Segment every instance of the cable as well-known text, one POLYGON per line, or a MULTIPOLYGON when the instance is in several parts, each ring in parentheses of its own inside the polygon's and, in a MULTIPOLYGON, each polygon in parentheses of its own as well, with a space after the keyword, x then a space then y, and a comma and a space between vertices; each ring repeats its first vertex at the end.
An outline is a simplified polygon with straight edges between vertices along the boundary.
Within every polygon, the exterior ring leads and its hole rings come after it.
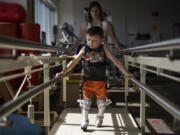
POLYGON ((23 81, 16 94, 13 99, 14 100, 18 97, 20 93, 25 82, 27 78, 27 75, 25 76, 23 81))

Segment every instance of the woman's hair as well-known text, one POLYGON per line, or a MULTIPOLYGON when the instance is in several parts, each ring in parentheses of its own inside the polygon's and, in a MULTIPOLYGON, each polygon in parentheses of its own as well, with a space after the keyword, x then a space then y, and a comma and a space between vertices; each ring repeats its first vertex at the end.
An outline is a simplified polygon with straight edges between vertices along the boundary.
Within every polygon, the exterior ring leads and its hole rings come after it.
POLYGON ((92 8, 97 7, 99 9, 100 15, 100 20, 103 21, 104 19, 102 9, 100 4, 96 1, 91 1, 93 2, 90 2, 88 9, 88 15, 87 20, 88 22, 92 22, 92 18, 90 12, 92 8))
POLYGON ((90 36, 94 36, 97 35, 101 37, 99 38, 104 38, 104 33, 102 28, 98 26, 93 26, 89 28, 86 33, 90 36))

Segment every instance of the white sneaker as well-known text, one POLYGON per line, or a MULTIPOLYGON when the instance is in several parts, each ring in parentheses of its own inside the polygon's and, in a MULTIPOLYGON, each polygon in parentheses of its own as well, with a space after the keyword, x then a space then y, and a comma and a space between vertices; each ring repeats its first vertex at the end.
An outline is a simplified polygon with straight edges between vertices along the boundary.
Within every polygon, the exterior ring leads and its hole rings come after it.
POLYGON ((97 127, 102 127, 103 120, 104 116, 101 116, 97 115, 95 123, 96 128, 97 127))
POLYGON ((89 120, 82 120, 81 124, 81 128, 84 132, 87 128, 89 123, 89 120))

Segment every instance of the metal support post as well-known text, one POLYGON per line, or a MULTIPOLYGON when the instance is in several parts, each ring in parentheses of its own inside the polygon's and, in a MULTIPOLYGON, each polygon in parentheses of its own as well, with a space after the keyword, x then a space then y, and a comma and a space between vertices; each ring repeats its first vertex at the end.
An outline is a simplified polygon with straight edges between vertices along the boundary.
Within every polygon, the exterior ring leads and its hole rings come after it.
MULTIPOLYGON (((64 107, 66 107, 67 103, 66 105, 67 101, 67 88, 66 77, 63 77, 63 99, 64 107)), ((66 60, 64 60, 63 63, 63 71, 66 67, 66 60)))
MULTIPOLYGON (((129 89, 128 84, 129 86, 128 82, 128 78, 125 78, 125 109, 127 112, 128 106, 128 98, 129 92, 128 94, 129 89)), ((128 63, 127 58, 128 57, 124 56, 125 64, 126 69, 128 70, 128 63)))
MULTIPOLYGON (((145 93, 141 88, 140 91, 140 103, 141 101, 140 106, 140 123, 141 131, 141 135, 144 135, 145 131, 145 93)), ((141 67, 140 70, 141 77, 140 80, 141 78, 141 83, 145 84, 146 82, 146 70, 144 70, 146 66, 142 64, 139 66, 141 67)))
MULTIPOLYGON (((50 119, 50 100, 49 93, 50 87, 47 87, 44 91, 44 121, 45 131, 45 135, 48 135, 49 133, 50 119)), ((44 83, 48 82, 49 80, 49 64, 44 64, 44 83)))

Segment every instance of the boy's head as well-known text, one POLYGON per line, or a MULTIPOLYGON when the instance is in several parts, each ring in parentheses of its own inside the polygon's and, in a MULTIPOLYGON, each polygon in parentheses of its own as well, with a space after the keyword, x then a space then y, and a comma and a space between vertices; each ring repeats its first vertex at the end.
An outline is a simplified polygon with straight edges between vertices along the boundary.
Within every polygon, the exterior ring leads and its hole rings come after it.
POLYGON ((104 32, 103 31, 101 27, 95 26, 90 27, 87 31, 87 36, 86 34, 87 42, 87 43, 89 47, 94 49, 99 47, 99 46, 103 41, 104 32))

